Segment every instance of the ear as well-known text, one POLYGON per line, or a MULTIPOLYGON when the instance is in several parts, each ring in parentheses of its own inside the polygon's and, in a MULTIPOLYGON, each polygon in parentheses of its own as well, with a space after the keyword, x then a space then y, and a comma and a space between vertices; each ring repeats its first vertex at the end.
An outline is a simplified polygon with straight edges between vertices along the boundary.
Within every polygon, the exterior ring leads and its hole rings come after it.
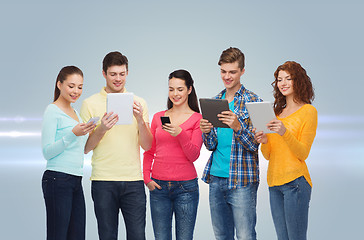
POLYGON ((192 91, 192 86, 190 86, 190 88, 188 90, 188 96, 192 91))
POLYGON ((57 87, 60 91, 61 85, 62 83, 59 81, 57 81, 57 87))
POLYGON ((241 72, 241 77, 245 72, 245 67, 241 72))
POLYGON ((105 79, 106 79, 106 74, 103 69, 102 73, 105 79))

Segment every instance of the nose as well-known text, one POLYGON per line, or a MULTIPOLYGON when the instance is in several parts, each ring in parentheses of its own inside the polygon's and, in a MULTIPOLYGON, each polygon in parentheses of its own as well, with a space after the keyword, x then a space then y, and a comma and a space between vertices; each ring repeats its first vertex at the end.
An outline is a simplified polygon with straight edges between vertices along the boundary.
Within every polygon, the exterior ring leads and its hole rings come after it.
POLYGON ((173 91, 175 92, 173 93, 175 97, 178 93, 178 90, 177 89, 173 91))
POLYGON ((230 77, 230 73, 225 73, 224 76, 225 79, 229 79, 230 77))

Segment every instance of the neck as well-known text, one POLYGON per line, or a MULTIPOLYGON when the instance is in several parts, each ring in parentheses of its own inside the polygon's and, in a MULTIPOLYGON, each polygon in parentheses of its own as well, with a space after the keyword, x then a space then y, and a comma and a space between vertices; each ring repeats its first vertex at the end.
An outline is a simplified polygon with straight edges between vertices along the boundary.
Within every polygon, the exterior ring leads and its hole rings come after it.
POLYGON ((229 99, 231 100, 233 99, 236 92, 241 88, 242 84, 241 83, 237 85, 233 88, 227 88, 226 91, 225 98, 229 100, 229 99))
POLYGON ((287 96, 286 99, 286 108, 290 108, 295 107, 299 105, 301 105, 301 103, 297 102, 294 101, 294 99, 293 95, 289 95, 291 96, 287 96))
POLYGON ((55 104, 61 108, 65 109, 72 108, 71 105, 71 103, 67 101, 60 97, 53 103, 55 104))
POLYGON ((174 105, 173 106, 170 110, 172 112, 179 113, 183 113, 191 111, 191 108, 189 106, 187 102, 185 104, 181 105, 178 106, 174 105))

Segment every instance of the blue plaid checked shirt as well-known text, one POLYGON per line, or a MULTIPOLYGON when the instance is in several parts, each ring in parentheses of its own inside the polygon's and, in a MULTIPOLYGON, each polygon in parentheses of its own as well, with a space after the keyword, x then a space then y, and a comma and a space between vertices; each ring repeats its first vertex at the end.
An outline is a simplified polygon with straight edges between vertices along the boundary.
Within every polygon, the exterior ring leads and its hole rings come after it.
MULTIPOLYGON (((235 93, 234 100, 234 111, 241 125, 241 130, 233 132, 230 160, 229 177, 229 183, 228 188, 231 189, 241 188, 251 183, 259 182, 259 169, 258 150, 259 144, 254 139, 254 134, 251 132, 252 128, 252 124, 245 106, 245 102, 261 102, 262 100, 254 93, 248 90, 242 85, 240 89, 235 93)), ((205 145, 208 150, 213 151, 215 150, 218 143, 217 134, 217 129, 213 128, 209 134, 203 134, 203 140, 205 145)), ((213 159, 213 155, 212 153, 205 167, 202 178, 204 182, 209 183, 210 177, 210 171, 213 159)), ((225 88, 224 90, 214 97, 217 99, 221 99, 226 90, 225 88)))

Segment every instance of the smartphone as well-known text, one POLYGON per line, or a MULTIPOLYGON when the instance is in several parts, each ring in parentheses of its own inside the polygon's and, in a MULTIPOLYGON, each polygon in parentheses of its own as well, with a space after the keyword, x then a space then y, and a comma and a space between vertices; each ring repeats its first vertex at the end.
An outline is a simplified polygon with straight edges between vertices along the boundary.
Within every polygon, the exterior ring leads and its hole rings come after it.
POLYGON ((171 123, 170 120, 171 119, 167 116, 162 116, 160 117, 161 119, 162 125, 166 124, 167 123, 171 123))
POLYGON ((91 117, 87 123, 89 123, 96 124, 100 118, 98 117, 91 117))

